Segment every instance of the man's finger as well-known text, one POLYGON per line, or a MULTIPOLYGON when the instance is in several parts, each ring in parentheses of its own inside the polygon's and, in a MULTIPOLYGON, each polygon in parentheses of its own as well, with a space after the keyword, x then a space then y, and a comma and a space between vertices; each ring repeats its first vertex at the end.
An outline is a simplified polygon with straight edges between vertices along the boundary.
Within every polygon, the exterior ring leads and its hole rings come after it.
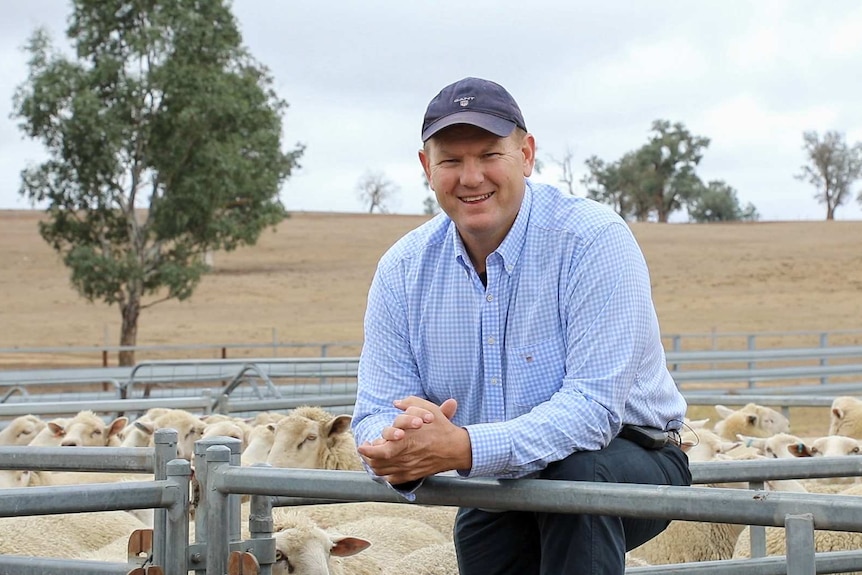
POLYGON ((440 409, 447 419, 451 420, 457 410, 457 401, 453 398, 451 398, 446 400, 441 404, 440 409))

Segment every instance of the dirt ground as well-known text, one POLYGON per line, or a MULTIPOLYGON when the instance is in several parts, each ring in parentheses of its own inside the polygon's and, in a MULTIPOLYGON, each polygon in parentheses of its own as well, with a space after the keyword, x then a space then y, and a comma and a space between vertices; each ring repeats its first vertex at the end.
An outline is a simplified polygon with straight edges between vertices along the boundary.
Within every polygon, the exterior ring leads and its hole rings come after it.
MULTIPOLYGON (((862 221, 722 224, 631 224, 650 267, 654 297, 663 334, 716 334, 762 332, 862 330, 862 221)), ((361 342, 365 296, 378 258, 400 235, 427 220, 425 216, 295 213, 275 230, 265 232, 256 246, 216 255, 213 274, 206 276, 189 302, 164 302, 141 312, 138 345, 189 344, 266 344, 275 340, 294 343, 361 342)), ((119 337, 119 311, 104 304, 86 302, 70 287, 68 270, 37 233, 38 212, 0 210, 0 348, 87 346, 117 345, 119 337)), ((93 356, 53 356, 1 353, 0 368, 57 361, 99 363, 93 356)), ((862 331, 847 336, 847 343, 862 343, 862 331)), ((758 345, 795 345, 777 338, 774 342, 758 345)), ((800 345, 816 345, 815 338, 800 345)))

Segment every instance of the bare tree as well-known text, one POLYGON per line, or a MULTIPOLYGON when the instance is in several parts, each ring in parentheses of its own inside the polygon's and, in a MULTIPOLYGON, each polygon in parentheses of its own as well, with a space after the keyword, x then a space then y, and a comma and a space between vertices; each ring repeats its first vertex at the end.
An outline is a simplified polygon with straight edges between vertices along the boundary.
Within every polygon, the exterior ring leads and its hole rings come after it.
POLYGON ((573 166, 574 154, 570 147, 567 146, 564 155, 561 160, 549 155, 550 160, 559 167, 562 171, 559 182, 565 185, 568 191, 571 195, 575 195, 575 191, 574 187, 575 179, 573 166))
MULTIPOLYGON (((801 166, 801 173, 795 176, 798 180, 807 181, 814 185, 817 190, 815 197, 820 203, 826 204, 827 209, 826 220, 833 220, 836 208, 846 202, 851 196, 851 187, 856 180, 862 179, 862 143, 858 143, 851 147, 845 142, 843 134, 833 131, 825 132, 822 142, 817 132, 809 131, 803 134, 804 143, 803 148, 807 154, 808 164, 801 166)), ((862 194, 860 194, 859 202, 862 202, 862 194)))
POLYGON ((383 172, 369 170, 362 175, 357 184, 357 194, 360 200, 364 205, 368 205, 368 213, 372 213, 376 210, 383 214, 388 213, 389 209, 388 205, 399 190, 397 186, 385 176, 383 172))

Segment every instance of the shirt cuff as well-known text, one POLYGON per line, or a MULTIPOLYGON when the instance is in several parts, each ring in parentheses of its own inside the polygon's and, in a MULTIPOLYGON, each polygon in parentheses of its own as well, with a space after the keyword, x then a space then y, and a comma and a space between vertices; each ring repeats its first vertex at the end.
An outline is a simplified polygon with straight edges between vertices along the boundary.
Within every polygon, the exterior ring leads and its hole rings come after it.
POLYGON ((394 485, 388 482, 382 477, 375 474, 367 464, 363 460, 363 465, 373 481, 379 483, 388 487, 397 493, 406 500, 410 502, 415 502, 415 492, 424 482, 424 478, 419 479, 399 484, 394 485))
POLYGON ((465 426, 471 441, 472 467, 468 472, 458 471, 464 477, 492 477, 505 475, 510 465, 512 450, 512 442, 507 421, 497 423, 487 423, 465 426))

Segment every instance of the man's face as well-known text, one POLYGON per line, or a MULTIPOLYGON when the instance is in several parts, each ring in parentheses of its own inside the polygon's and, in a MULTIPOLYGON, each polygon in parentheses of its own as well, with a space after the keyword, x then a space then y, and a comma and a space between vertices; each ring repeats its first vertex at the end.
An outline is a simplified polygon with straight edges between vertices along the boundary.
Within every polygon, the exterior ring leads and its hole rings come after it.
POLYGON ((524 178, 530 175, 534 164, 535 144, 533 137, 516 130, 504 139, 472 125, 455 125, 442 131, 429 140, 424 150, 420 150, 419 155, 428 180, 441 208, 454 222, 468 248, 495 249, 504 238, 516 218, 524 195, 525 185, 524 178))

